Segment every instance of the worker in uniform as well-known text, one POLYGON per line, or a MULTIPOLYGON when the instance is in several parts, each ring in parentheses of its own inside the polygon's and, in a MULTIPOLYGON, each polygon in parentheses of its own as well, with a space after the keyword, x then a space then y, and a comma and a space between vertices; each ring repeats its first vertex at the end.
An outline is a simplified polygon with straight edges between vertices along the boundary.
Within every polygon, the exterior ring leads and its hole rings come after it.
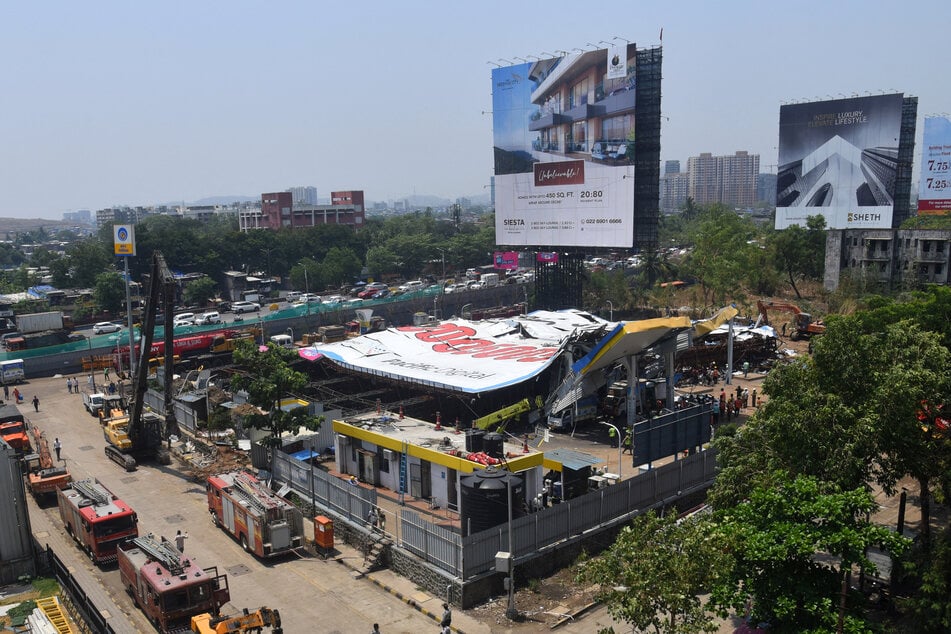
POLYGON ((610 446, 613 448, 617 448, 617 431, 615 427, 611 426, 608 429, 609 438, 610 442, 610 446))

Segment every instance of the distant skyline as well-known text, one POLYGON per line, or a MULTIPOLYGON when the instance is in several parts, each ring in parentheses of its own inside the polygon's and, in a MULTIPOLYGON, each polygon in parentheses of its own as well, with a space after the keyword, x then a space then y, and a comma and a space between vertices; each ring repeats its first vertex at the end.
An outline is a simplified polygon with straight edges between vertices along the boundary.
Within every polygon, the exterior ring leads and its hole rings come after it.
POLYGON ((951 18, 951 2, 798 2, 780 15, 755 2, 620 3, 578 11, 576 3, 432 3, 417 1, 331 4, 304 2, 128 3, 110 0, 88 4, 52 0, 41 3, 8 3, 0 13, 0 53, 7 62, 0 76, 4 98, 0 113, 0 217, 60 219, 65 211, 195 200, 222 195, 257 196, 261 193, 313 184, 323 199, 333 190, 361 189, 369 202, 429 195, 452 199, 486 194, 493 170, 491 69, 576 49, 592 49, 623 40, 664 48, 661 159, 685 161, 703 151, 722 156, 742 149, 760 155, 761 172, 776 172, 779 108, 786 102, 899 92, 919 97, 915 182, 924 116, 951 112, 951 82, 947 81, 945 43, 951 18))

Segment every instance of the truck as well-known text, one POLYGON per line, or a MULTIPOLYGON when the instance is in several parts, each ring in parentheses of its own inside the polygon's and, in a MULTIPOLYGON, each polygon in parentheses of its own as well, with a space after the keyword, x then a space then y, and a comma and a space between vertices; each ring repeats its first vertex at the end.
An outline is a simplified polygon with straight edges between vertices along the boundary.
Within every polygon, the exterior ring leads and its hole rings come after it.
POLYGON ((29 437, 27 433, 27 426, 25 418, 16 405, 0 404, 0 437, 15 450, 18 455, 23 455, 31 453, 32 449, 29 437))
POLYGON ((40 313, 24 314, 16 316, 17 330, 24 335, 46 331, 59 331, 65 329, 64 322, 64 315, 62 311, 52 311, 40 313))
POLYGON ((499 286, 500 282, 500 277, 498 273, 482 273, 480 280, 483 284, 483 288, 488 288, 495 287, 499 286))
POLYGON ((102 393, 91 393, 83 390, 82 395, 82 401, 84 407, 90 415, 98 417, 102 410, 105 395, 102 393))
POLYGON ((22 382, 25 378, 25 368, 23 359, 12 359, 10 360, 0 361, 0 381, 5 385, 10 385, 22 382))
POLYGON ((252 474, 245 472, 230 472, 208 477, 206 485, 208 510, 211 515, 213 524, 219 527, 238 541, 244 550, 262 558, 266 558, 284 554, 301 546, 303 542, 303 521, 301 511, 288 501, 278 496, 252 474))
POLYGON ((24 456, 23 460, 27 473, 27 479, 29 488, 34 497, 38 499, 54 494, 58 490, 67 487, 72 479, 67 467, 55 465, 50 452, 47 440, 38 428, 33 427, 31 431, 34 437, 35 453, 24 456))
POLYGON ((128 539, 138 537, 138 520, 136 512, 95 478, 74 481, 67 487, 57 490, 57 499, 60 515, 67 532, 94 563, 100 565, 116 562, 118 544, 128 539))
POLYGON ((188 631, 193 617, 202 614, 218 614, 222 605, 230 601, 230 591, 226 574, 219 574, 216 566, 201 568, 191 556, 187 557, 176 548, 174 543, 164 537, 158 538, 150 534, 121 541, 117 547, 117 558, 121 581, 137 606, 142 610, 158 631, 164 633, 188 631))
POLYGON ((557 412, 549 413, 548 420, 548 425, 551 430, 560 431, 567 430, 572 428, 579 423, 590 421, 596 419, 599 413, 599 400, 597 394, 592 394, 580 399, 566 408, 557 412))

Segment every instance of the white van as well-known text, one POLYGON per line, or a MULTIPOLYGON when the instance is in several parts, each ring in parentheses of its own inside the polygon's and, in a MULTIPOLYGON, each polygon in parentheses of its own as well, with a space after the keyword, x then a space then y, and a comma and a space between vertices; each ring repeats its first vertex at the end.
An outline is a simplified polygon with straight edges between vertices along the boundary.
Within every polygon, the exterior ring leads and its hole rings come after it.
POLYGON ((299 301, 301 297, 301 293, 297 291, 290 291, 284 296, 285 301, 289 303, 293 303, 299 301))
POLYGON ((293 339, 290 335, 284 334, 277 334, 279 335, 274 335, 269 338, 270 341, 277 346, 289 349, 295 348, 293 339))
POLYGON ((495 287, 499 286, 500 281, 500 277, 498 273, 486 273, 481 276, 481 280, 484 284, 484 287, 487 288, 495 287))

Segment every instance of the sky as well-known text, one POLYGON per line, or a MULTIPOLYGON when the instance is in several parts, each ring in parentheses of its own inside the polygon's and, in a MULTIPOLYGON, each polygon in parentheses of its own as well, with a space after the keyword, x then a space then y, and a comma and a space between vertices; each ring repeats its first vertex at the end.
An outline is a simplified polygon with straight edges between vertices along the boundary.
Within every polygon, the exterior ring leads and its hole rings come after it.
POLYGON ((664 45, 661 158, 685 161, 703 151, 726 155, 742 149, 760 154, 761 171, 776 171, 779 107, 786 102, 899 92, 919 97, 916 157, 919 153, 924 116, 951 112, 947 38, 951 17, 951 2, 803 1, 780 6, 761 2, 649 2, 581 3, 557 0, 543 2, 385 2, 245 1, 83 2, 52 0, 0 3, 0 217, 57 218, 71 210, 193 201, 215 195, 258 195, 295 186, 314 185, 323 199, 333 190, 361 189, 369 201, 395 200, 416 194, 453 198, 486 194, 493 170, 491 68, 629 39, 641 46, 664 45))

